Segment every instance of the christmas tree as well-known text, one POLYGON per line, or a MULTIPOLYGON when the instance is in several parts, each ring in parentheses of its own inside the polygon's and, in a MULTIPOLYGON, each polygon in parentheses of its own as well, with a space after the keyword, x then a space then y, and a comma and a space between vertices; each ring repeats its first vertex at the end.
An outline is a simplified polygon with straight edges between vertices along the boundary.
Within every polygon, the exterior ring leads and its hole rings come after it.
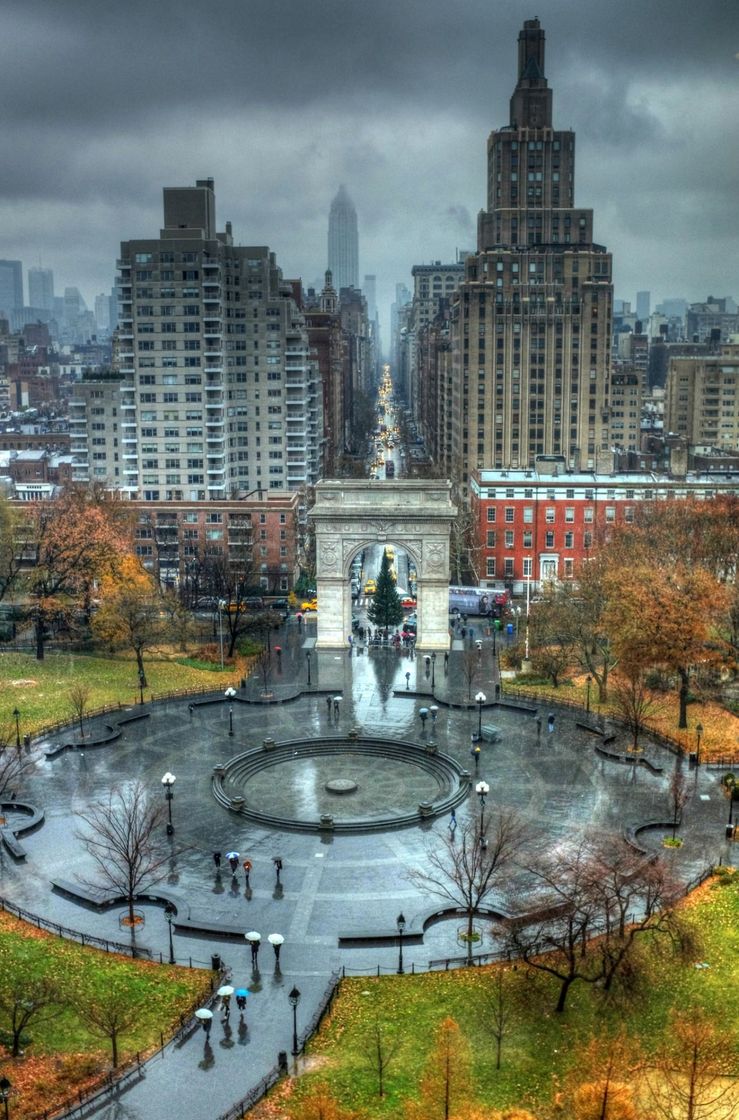
POLYGON ((392 575, 390 557, 384 551, 381 566, 377 581, 377 587, 367 612, 369 621, 385 630, 398 626, 403 621, 403 611, 398 593, 392 575))

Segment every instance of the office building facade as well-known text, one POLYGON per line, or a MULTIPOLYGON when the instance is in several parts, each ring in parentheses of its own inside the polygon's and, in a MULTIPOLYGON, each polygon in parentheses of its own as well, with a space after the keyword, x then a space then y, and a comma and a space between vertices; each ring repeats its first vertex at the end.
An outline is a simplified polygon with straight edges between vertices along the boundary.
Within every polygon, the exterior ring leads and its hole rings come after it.
POLYGON ((552 94, 544 74, 545 37, 537 19, 525 21, 518 43, 518 79, 510 104, 510 123, 492 132, 488 141, 487 209, 478 218, 478 252, 466 258, 465 275, 452 314, 454 475, 465 493, 470 470, 531 468, 540 456, 561 455, 571 469, 602 468, 609 463, 609 370, 612 309, 611 255, 593 240, 593 211, 575 207, 575 138, 573 132, 552 127, 552 94))

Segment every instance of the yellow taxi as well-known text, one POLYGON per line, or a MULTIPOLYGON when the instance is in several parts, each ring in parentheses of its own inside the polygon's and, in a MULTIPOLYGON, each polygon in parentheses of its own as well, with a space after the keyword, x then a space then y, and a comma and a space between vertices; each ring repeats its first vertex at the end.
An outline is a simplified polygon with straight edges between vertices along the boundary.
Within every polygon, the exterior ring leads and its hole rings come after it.
POLYGON ((316 611, 318 606, 317 598, 312 598, 312 599, 301 602, 301 611, 303 612, 316 611))
POLYGON ((365 584, 364 588, 365 594, 374 594, 376 591, 376 581, 373 579, 368 579, 365 584))

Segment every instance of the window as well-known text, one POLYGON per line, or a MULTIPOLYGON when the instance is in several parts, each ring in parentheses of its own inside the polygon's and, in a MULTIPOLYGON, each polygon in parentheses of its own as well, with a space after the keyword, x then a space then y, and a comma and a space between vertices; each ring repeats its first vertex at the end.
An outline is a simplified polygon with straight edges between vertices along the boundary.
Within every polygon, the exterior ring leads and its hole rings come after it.
POLYGON ((506 530, 505 535, 505 545, 506 549, 512 549, 514 546, 514 532, 511 530, 506 530))
POLYGON ((607 523, 615 522, 615 515, 616 511, 614 506, 607 506, 605 510, 605 518, 607 523))
POLYGON ((504 562, 504 573, 506 577, 514 577, 514 558, 506 558, 504 562))
POLYGON ((487 530, 487 547, 492 548, 496 547, 496 530, 487 530))
POLYGON ((583 546, 586 550, 592 547, 593 539, 593 535, 591 531, 586 531, 583 535, 583 546))
POLYGON ((584 521, 587 523, 592 523, 594 519, 594 511, 593 507, 586 507, 584 510, 584 521))
POLYGON ((532 560, 529 556, 523 559, 523 574, 524 578, 529 578, 533 575, 532 568, 532 560))
POLYGON ((548 550, 554 548, 554 533, 551 531, 547 531, 545 535, 545 546, 548 550))
POLYGON ((572 579, 574 574, 574 562, 572 558, 565 558, 563 562, 564 568, 564 578, 568 579, 572 579))
POLYGON ((534 512, 533 507, 524 507, 523 514, 523 522, 526 524, 533 524, 533 514, 534 512))
POLYGON ((523 536, 523 548, 532 548, 533 544, 533 535, 531 531, 524 531, 523 536))
POLYGON ((514 507, 505 507, 505 523, 514 523, 514 507))
POLYGON ((496 521, 496 507, 487 507, 487 522, 491 523, 496 521))
POLYGON ((575 512, 574 507, 566 507, 565 512, 565 523, 574 523, 575 519, 575 512))
POLYGON ((545 519, 547 524, 553 524, 555 521, 555 507, 547 507, 545 513, 545 519))
POLYGON ((565 548, 572 549, 574 546, 574 533, 570 531, 565 533, 564 544, 565 542, 565 548))

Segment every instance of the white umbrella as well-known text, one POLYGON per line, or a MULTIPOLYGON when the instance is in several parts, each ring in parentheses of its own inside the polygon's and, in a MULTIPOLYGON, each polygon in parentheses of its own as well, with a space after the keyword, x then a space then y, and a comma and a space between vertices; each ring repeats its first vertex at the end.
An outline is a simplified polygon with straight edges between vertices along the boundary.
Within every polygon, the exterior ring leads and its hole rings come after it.
POLYGON ((256 931, 249 931, 244 935, 246 940, 250 942, 261 942, 261 934, 256 931))
POLYGON ((229 985, 222 985, 217 991, 217 995, 220 997, 230 997, 234 992, 233 986, 229 985))
POLYGON ((208 1022, 213 1019, 213 1013, 209 1009, 201 1008, 196 1010, 194 1014, 197 1019, 203 1023, 208 1022))
POLYGON ((284 942, 284 936, 278 933, 269 934, 267 940, 274 946, 281 946, 284 942))

